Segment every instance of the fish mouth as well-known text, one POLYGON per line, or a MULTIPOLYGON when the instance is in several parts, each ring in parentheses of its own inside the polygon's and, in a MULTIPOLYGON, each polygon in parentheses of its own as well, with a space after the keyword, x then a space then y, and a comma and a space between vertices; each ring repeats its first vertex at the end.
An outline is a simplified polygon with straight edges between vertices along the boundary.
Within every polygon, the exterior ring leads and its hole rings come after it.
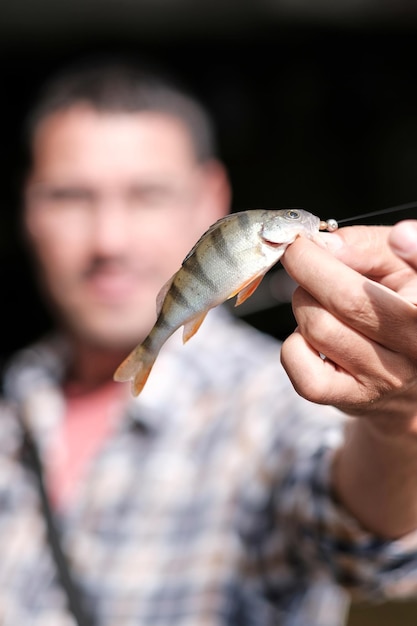
POLYGON ((283 241, 272 241, 268 239, 264 238, 264 242, 270 246, 274 248, 278 248, 289 245, 291 243, 295 240, 294 239, 283 241))

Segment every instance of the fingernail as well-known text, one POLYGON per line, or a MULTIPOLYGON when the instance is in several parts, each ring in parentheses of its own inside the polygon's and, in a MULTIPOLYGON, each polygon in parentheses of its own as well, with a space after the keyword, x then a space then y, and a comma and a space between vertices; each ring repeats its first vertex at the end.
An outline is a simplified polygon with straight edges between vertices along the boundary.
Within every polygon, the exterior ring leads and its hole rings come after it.
POLYGON ((400 256, 407 257, 411 254, 416 254, 417 250, 417 222, 404 220, 393 227, 389 237, 389 243, 395 253, 400 256))

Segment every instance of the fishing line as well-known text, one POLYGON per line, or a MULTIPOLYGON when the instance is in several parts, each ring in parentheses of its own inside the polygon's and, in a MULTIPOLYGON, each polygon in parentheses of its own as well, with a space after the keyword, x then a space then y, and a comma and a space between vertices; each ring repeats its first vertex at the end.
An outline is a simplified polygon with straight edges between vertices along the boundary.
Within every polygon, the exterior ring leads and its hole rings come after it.
POLYGON ((417 208, 417 201, 412 202, 384 209, 363 214, 339 220, 337 220, 338 224, 353 221, 360 219, 377 216, 390 213, 393 213, 410 209, 417 208))
POLYGON ((394 213, 410 209, 417 208, 417 201, 412 202, 380 210, 370 212, 352 217, 346 218, 339 220, 332 219, 324 220, 320 221, 319 231, 327 230, 328 232, 332 232, 336 231, 341 223, 351 222, 370 217, 379 216, 385 214, 394 213))

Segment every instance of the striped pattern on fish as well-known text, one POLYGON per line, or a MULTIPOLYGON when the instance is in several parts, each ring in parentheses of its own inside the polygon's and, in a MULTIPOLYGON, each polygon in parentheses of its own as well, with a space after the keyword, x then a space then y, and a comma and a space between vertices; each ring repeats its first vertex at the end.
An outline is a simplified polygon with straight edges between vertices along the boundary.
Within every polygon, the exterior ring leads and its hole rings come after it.
POLYGON ((157 298, 157 319, 147 338, 128 355, 115 372, 114 379, 121 382, 132 380, 132 394, 137 396, 144 386, 159 352, 166 340, 180 327, 184 325, 183 336, 184 344, 196 333, 210 309, 235 296, 237 306, 251 296, 269 269, 278 262, 288 245, 300 234, 314 239, 322 224, 319 218, 309 212, 299 209, 253 209, 231 214, 217 221, 205 232, 186 256, 180 268, 162 288, 157 298))

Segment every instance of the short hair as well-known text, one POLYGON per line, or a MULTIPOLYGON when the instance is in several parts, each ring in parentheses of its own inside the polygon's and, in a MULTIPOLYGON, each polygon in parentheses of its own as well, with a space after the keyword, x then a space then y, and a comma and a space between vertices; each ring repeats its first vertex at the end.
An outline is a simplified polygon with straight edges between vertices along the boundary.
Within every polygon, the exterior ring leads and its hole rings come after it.
POLYGON ((73 65, 48 81, 41 90, 35 104, 27 117, 24 132, 27 166, 31 167, 33 141, 37 128, 42 120, 55 113, 66 110, 78 104, 86 104, 99 112, 116 113, 156 112, 170 115, 180 120, 189 132, 197 160, 205 161, 217 156, 216 134, 212 117, 200 101, 184 86, 165 71, 146 65, 140 65, 132 61, 99 59, 94 61, 89 60, 73 65))

